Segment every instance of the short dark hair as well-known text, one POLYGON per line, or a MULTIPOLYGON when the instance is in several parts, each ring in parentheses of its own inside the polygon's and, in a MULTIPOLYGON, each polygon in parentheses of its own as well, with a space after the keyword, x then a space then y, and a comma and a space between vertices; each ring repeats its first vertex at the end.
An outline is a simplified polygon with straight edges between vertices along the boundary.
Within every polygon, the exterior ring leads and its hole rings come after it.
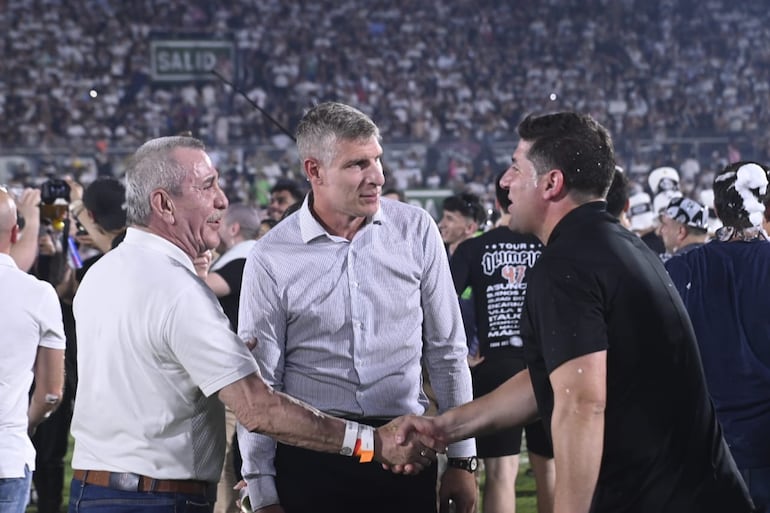
POLYGON ((481 224, 486 220, 487 215, 484 207, 480 199, 476 194, 466 192, 445 198, 443 202, 442 209, 445 211, 459 212, 460 214, 481 224))
MULTIPOLYGON (((738 229, 749 228, 757 225, 750 220, 750 214, 746 208, 746 200, 741 195, 735 186, 739 171, 743 166, 755 165, 762 169, 767 177, 768 167, 760 163, 749 161, 741 161, 727 165, 722 172, 716 175, 713 182, 714 200, 714 207, 719 218, 725 226, 733 227, 738 229)), ((760 203, 764 204, 766 198, 768 194, 768 189, 763 193, 757 188, 749 189, 750 194, 760 203)))
POLYGON ((607 212, 616 217, 620 217, 628 202, 630 196, 629 191, 629 181, 627 176, 620 167, 616 167, 614 173, 612 181, 606 195, 607 208, 607 212))
POLYGON ((607 130, 590 116, 573 112, 561 112, 539 116, 529 115, 518 125, 518 133, 522 140, 532 143, 527 158, 534 163, 537 174, 544 173, 551 169, 558 169, 562 171, 567 191, 586 200, 605 196, 611 182, 615 167, 615 158, 611 138, 607 130))
POLYGON ((95 222, 105 230, 113 231, 125 228, 127 219, 126 208, 126 190, 123 184, 118 179, 111 177, 99 177, 84 189, 82 200, 84 205, 91 213, 95 222))
POLYGON ((495 189, 496 199, 499 205, 504 212, 507 212, 512 202, 510 200, 508 196, 508 189, 502 187, 500 183, 502 178, 506 174, 506 169, 497 175, 495 182, 495 189))
POLYGON ((296 201, 300 201, 304 199, 304 192, 297 182, 293 180, 289 179, 282 178, 277 181, 270 190, 270 194, 277 192, 284 191, 288 191, 294 199, 296 201))

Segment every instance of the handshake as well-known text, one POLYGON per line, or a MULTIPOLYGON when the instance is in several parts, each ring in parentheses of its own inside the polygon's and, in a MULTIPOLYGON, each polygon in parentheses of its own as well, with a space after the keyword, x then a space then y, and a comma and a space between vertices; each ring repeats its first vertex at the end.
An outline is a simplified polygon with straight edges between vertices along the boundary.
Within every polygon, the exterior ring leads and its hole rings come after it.
POLYGON ((442 424, 442 417, 423 417, 412 415, 406 415, 397 418, 387 424, 382 426, 375 431, 375 459, 383 464, 383 467, 399 474, 416 474, 428 467, 435 461, 437 453, 445 453, 448 444, 455 440, 450 440, 445 428, 442 424))

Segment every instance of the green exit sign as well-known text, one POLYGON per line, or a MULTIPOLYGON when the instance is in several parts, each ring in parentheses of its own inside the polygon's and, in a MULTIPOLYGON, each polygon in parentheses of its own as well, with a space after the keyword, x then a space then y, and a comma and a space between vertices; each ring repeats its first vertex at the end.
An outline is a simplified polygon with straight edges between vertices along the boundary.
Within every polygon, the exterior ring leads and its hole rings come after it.
POLYGON ((235 57, 235 43, 224 41, 188 40, 156 40, 151 42, 151 71, 153 80, 160 81, 177 81, 206 80, 217 79, 210 71, 214 69, 230 74, 234 71, 235 57))

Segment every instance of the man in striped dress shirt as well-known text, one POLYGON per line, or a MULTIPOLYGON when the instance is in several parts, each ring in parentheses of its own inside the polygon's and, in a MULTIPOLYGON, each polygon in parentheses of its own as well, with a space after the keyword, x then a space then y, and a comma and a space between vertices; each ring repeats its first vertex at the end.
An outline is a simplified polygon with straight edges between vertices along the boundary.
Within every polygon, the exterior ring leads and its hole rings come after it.
MULTIPOLYGON (((442 240, 434 220, 421 208, 380 198, 383 178, 378 128, 369 117, 349 106, 326 102, 308 111, 297 129, 297 142, 302 166, 313 189, 299 210, 285 219, 258 241, 246 262, 239 312, 239 335, 259 341, 254 351, 264 378, 277 389, 302 400, 325 412, 375 425, 404 414, 423 414, 427 405, 421 382, 421 360, 425 360, 441 411, 472 400, 472 391, 463 326, 442 240)), ((417 476, 394 475, 377 464, 362 464, 343 456, 318 454, 276 443, 270 438, 240 431, 239 438, 251 502, 255 511, 284 513, 317 512, 399 511, 403 513, 436 511, 436 465, 417 476)), ((449 467, 441 479, 440 498, 445 506, 452 500, 458 512, 471 513, 476 500, 475 443, 471 439, 448 447, 449 467)))

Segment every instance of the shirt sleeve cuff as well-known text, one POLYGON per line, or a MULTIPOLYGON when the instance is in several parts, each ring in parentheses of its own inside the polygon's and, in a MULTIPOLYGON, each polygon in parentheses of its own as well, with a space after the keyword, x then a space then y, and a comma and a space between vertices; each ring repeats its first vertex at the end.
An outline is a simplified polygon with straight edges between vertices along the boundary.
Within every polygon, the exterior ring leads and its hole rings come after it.
POLYGON ((273 476, 259 476, 261 477, 249 478, 246 479, 248 487, 249 497, 251 502, 252 512, 265 507, 279 503, 278 496, 273 476))
POLYGON ((475 441, 474 437, 469 439, 463 440, 449 445, 447 449, 447 456, 451 458, 463 458, 477 455, 475 441))

